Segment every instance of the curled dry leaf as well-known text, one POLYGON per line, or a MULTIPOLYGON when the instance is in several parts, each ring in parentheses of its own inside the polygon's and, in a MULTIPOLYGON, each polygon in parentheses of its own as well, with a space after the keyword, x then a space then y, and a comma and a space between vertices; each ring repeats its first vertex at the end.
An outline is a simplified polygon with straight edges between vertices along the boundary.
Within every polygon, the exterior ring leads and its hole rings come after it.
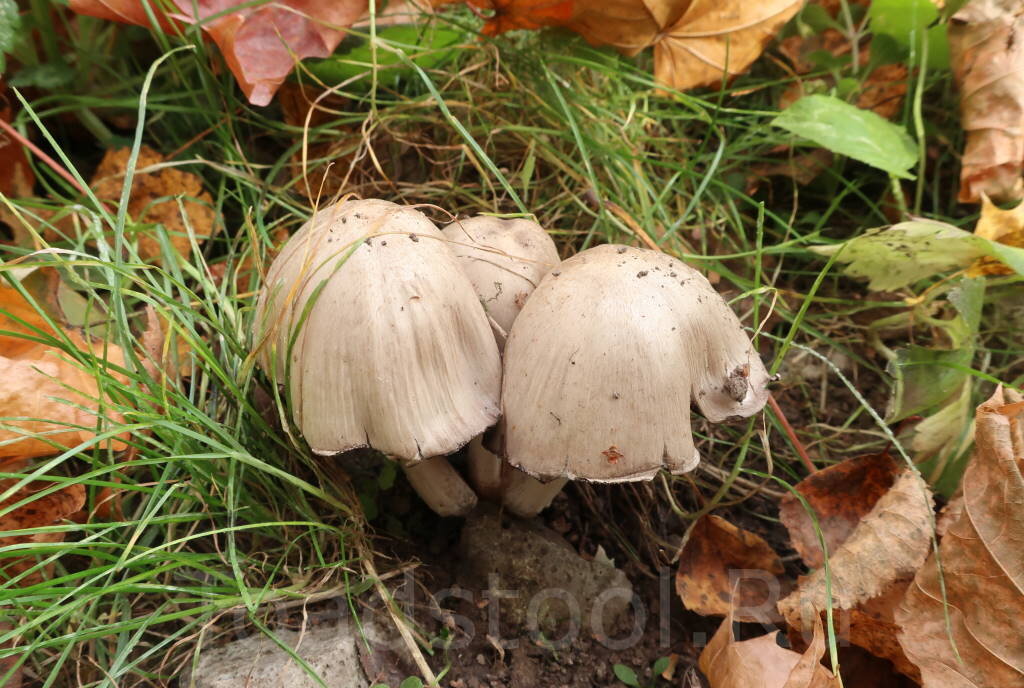
MULTIPOLYGON (((170 243, 177 253, 186 257, 191 253, 190 229, 200 243, 213 234, 215 217, 210 195, 203 188, 201 179, 196 175, 172 166, 157 167, 166 164, 164 157, 150 147, 143 146, 140 150, 127 211, 136 223, 161 224, 166 229, 170 243), (149 172, 145 169, 154 167, 158 168, 149 172)), ((108 150, 93 176, 91 188, 99 199, 119 203, 130 152, 128 148, 108 150)), ((143 260, 158 262, 162 254, 160 243, 156 237, 143 233, 138 238, 138 253, 143 260)))
POLYGON ((636 52, 637 46, 654 45, 655 77, 659 84, 680 90, 716 85, 746 71, 763 51, 766 44, 776 33, 801 7, 803 0, 765 0, 755 3, 742 0, 662 0, 653 2, 632 3, 635 35, 622 35, 622 30, 631 24, 621 23, 611 28, 597 28, 603 24, 608 27, 623 18, 618 12, 612 13, 611 8, 621 9, 616 2, 607 6, 602 2, 592 2, 599 9, 587 8, 592 15, 586 26, 574 21, 570 25, 592 43, 613 45, 629 52, 636 52))
POLYGON ((820 663, 825 650, 825 634, 820 622, 815 623, 813 640, 806 651, 802 654, 780 647, 775 640, 776 632, 745 641, 736 641, 733 632, 733 618, 728 614, 699 657, 699 666, 706 676, 712 688, 749 688, 756 686, 763 688, 829 688, 841 686, 837 678, 820 663))
MULTIPOLYGON (((814 511, 822 534, 829 552, 833 554, 871 511, 882 496, 891 488, 901 467, 887 452, 853 458, 831 466, 809 476, 796 485, 795 489, 807 502, 814 511)), ((779 503, 779 515, 790 536, 792 546, 810 568, 820 568, 825 561, 814 522, 801 503, 792 493, 786 493, 779 503)))
POLYGON ((705 515, 694 524, 680 554, 680 562, 676 577, 676 590, 686 608, 704 615, 726 615, 731 611, 737 621, 769 623, 781 620, 772 605, 779 595, 777 587, 784 573, 782 561, 768 543, 755 534, 740 528, 717 516, 705 515))
MULTIPOLYGON (((1010 209, 1004 210, 995 205, 983 192, 981 200, 982 208, 980 216, 974 230, 976 236, 1010 246, 1024 249, 1024 201, 1010 209)), ((1014 274, 1014 270, 1001 261, 991 256, 981 256, 968 268, 967 277, 974 277, 985 275, 1005 275, 1014 274)))
MULTIPOLYGON (((932 540, 932 498, 926 484, 916 471, 904 470, 895 479, 890 488, 881 495, 856 527, 829 554, 831 593, 831 606, 839 612, 841 627, 851 642, 891 661, 897 670, 914 677, 917 671, 903 656, 895 637, 897 628, 893 621, 893 608, 907 582, 926 559, 932 540)), ((781 613, 793 628, 806 631, 830 605, 826 571, 823 567, 802 578, 797 589, 777 604, 781 613)), ((862 465, 859 470, 866 478, 868 492, 877 491, 879 485, 885 483, 885 464, 867 471, 862 465)), ((845 527, 841 520, 832 524, 830 539, 835 540, 845 527)))
POLYGON ((961 116, 966 135, 966 146, 963 154, 959 198, 961 202, 979 202, 983 193, 998 201, 1024 198, 1024 128, 1020 125, 1024 117, 1024 6, 1017 0, 973 0, 955 14, 949 28, 949 38, 954 75, 961 91, 961 116))
POLYGON ((962 479, 963 500, 957 517, 940 542, 941 572, 933 554, 919 571, 896 612, 896 620, 902 629, 898 638, 908 657, 920 668, 925 688, 1024 685, 1024 529, 1024 414, 1019 393, 1000 388, 976 410, 976 449, 962 479))
POLYGON ((202 29, 218 45, 228 66, 251 103, 266 106, 299 59, 328 57, 342 39, 345 28, 352 25, 366 10, 367 2, 352 0, 281 0, 271 3, 253 3, 240 0, 172 0, 166 4, 172 8, 170 12, 160 13, 161 5, 137 0, 71 0, 70 7, 76 12, 115 21, 149 27, 151 23, 147 15, 147 5, 157 13, 159 26, 166 31, 201 22, 202 29))
MULTIPOLYGON (((26 458, 48 455, 89 440, 96 435, 97 425, 106 425, 108 421, 121 422, 121 416, 105 408, 110 398, 100 391, 98 380, 64 351, 26 338, 57 334, 41 315, 14 288, 0 287, 0 387, 0 458, 26 458)), ((77 350, 101 357, 118 366, 124 366, 123 352, 114 345, 88 341, 76 331, 70 330, 63 333, 77 350)), ((120 439, 110 442, 113 450, 122 450, 125 445, 120 439)))

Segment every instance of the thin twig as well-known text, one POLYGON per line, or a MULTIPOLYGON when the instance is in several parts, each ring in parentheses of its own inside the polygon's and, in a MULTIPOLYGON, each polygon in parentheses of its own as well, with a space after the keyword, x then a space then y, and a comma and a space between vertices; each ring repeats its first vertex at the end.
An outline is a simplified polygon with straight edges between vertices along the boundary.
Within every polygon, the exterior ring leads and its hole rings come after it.
POLYGON ((798 438, 795 432, 782 410, 774 396, 775 395, 769 394, 768 399, 768 403, 777 419, 778 419, 786 434, 796 450, 801 460, 810 473, 814 473, 818 470, 814 465, 806 451, 802 443, 798 438))
POLYGON ((75 189, 85 196, 86 192, 78 182, 69 172, 33 143, 22 135, 7 122, 0 117, 0 128, 8 135, 27 148, 48 166, 75 188, 75 189))

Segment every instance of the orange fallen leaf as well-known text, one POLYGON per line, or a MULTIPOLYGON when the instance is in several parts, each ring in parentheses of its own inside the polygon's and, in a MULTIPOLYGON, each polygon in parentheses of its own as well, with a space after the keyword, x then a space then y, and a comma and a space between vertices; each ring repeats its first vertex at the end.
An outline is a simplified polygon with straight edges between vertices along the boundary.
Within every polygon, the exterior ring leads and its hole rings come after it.
MULTIPOLYGON (((66 352, 53 346, 30 340, 26 336, 40 338, 58 335, 41 315, 13 288, 1 287, 0 292, 0 392, 0 459, 15 458, 20 459, 53 454, 86 441, 97 434, 97 425, 123 422, 120 415, 108 409, 110 398, 101 392, 99 382, 66 352)), ((63 332, 75 349, 107 360, 117 366, 124 366, 123 354, 118 347, 98 342, 89 342, 75 330, 63 332)), ((119 439, 103 441, 99 446, 109 446, 120 451, 126 445, 119 439)))
MULTIPOLYGON (((974 234, 993 241, 1024 249, 1024 201, 1011 209, 1002 210, 991 201, 986 194, 982 193, 981 198, 982 207, 980 217, 974 229, 974 234)), ((1012 268, 995 258, 984 256, 975 261, 967 270, 967 276, 972 277, 987 275, 1004 275, 1015 274, 1012 268)))
POLYGON ((934 553, 917 573, 896 613, 896 621, 902 628, 898 638, 909 659, 921 669, 924 688, 1024 686, 1024 506, 1024 410, 1010 406, 1022 400, 1015 391, 999 388, 976 412, 975 451, 962 479, 963 502, 958 516, 940 542, 941 573, 934 553))
POLYGON ((953 71, 961 92, 960 105, 962 125, 966 133, 966 144, 962 161, 959 201, 967 203, 980 202, 982 193, 999 202, 1024 198, 1024 129, 1021 125, 1024 96, 1024 7, 1021 3, 992 0, 972 0, 956 13, 949 25, 949 39, 953 71))
MULTIPOLYGON (((166 163, 164 157, 146 145, 140 149, 127 212, 139 224, 162 224, 166 230, 170 244, 181 255, 187 257, 191 254, 190 228, 200 243, 213 234, 215 219, 211 196, 203 188, 202 181, 198 176, 175 167, 163 167, 151 172, 144 170, 166 163), (184 215, 178 203, 180 197, 184 215)), ((119 203, 130 148, 108 150, 93 176, 91 187, 99 199, 119 203)), ((138 251, 142 259, 156 262, 163 255, 158 239, 143 231, 138 237, 138 251)))
POLYGON ((706 676, 712 688, 830 688, 841 686, 837 678, 820 663, 825 650, 825 634, 820 622, 816 623, 812 642, 806 651, 802 654, 781 647, 777 644, 774 633, 743 641, 736 641, 733 632, 733 619, 730 614, 725 619, 699 657, 699 666, 706 676))
POLYGON ((571 18, 573 14, 574 0, 471 0, 470 4, 480 9, 493 11, 493 15, 487 19, 482 30, 483 35, 495 36, 506 31, 518 29, 535 30, 548 26, 560 26, 566 24, 571 18))
MULTIPOLYGON (((0 532, 40 528, 55 525, 81 510, 85 501, 85 487, 79 483, 72 483, 61 489, 34 499, 0 516, 0 532)), ((36 566, 34 561, 20 553, 21 548, 5 549, 17 545, 56 543, 64 540, 64 532, 48 532, 31 534, 0 536, 0 547, 5 548, 4 554, 0 562, 0 580, 9 580, 36 566)), ((22 487, 0 504, 0 512, 38 493, 52 485, 35 482, 22 487)), ((17 583, 23 587, 35 584, 48 576, 52 566, 34 571, 17 583)), ((0 480, 0 493, 14 486, 18 480, 11 478, 0 480)))
POLYGON ((676 579, 676 590, 686 608, 703 615, 725 615, 731 612, 738 621, 769 623, 781 620, 774 608, 774 602, 779 596, 777 587, 785 572, 782 561, 768 543, 755 534, 740 528, 717 516, 705 515, 694 524, 681 551, 676 579))
POLYGON ((170 0, 171 10, 161 12, 161 3, 148 3, 143 0, 70 0, 72 11, 111 20, 148 27, 152 24, 147 16, 146 7, 152 8, 163 31, 173 31, 177 27, 200 23, 204 32, 213 39, 249 101, 256 105, 268 105, 275 92, 299 60, 309 57, 329 57, 341 40, 345 28, 352 25, 366 10, 368 4, 361 0, 280 0, 276 3, 254 3, 236 0, 170 0))

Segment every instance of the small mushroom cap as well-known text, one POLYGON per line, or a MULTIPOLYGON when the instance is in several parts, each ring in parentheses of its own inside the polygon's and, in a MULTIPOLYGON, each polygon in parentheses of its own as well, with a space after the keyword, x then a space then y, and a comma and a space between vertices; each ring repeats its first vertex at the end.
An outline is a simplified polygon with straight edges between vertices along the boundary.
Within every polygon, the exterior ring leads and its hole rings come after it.
POLYGON ((272 265, 257 304, 255 324, 261 364, 289 385, 295 420, 316 454, 334 454, 367 445, 409 463, 453 452, 495 422, 499 414, 500 356, 485 312, 439 230, 420 211, 379 200, 345 201, 321 210, 292 237, 272 265), (289 341, 297 327, 289 368, 287 364, 289 341))
POLYGON ((506 345, 502 403, 505 427, 504 454, 510 463, 541 479, 565 477, 607 482, 651 479, 663 466, 673 472, 689 472, 699 463, 690 431, 690 400, 695 400, 706 417, 713 422, 756 413, 766 402, 769 376, 735 314, 702 275, 675 258, 649 250, 604 244, 578 253, 545 277, 514 323, 506 345))
POLYGON ((504 347, 507 334, 527 299, 543 278, 560 260, 555 244, 545 230, 537 223, 524 219, 503 219, 486 216, 476 216, 449 224, 442 230, 465 273, 472 283, 486 311, 497 326, 494 332, 500 349, 504 347))

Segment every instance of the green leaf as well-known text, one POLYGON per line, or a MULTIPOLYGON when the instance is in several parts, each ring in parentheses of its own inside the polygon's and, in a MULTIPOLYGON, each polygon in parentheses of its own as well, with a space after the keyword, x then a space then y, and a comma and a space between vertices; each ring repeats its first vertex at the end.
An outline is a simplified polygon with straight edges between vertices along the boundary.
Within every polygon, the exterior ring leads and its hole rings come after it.
POLYGON ((940 69, 948 69, 950 55, 946 23, 935 23, 939 16, 939 10, 931 0, 873 0, 868 13, 871 22, 870 26, 873 33, 892 37, 908 54, 912 47, 916 54, 920 56, 925 38, 928 44, 927 64, 929 68, 940 69))
POLYGON ((870 230, 861 236, 836 245, 811 247, 810 251, 828 256, 841 251, 836 261, 848 264, 844 271, 847 275, 869 279, 869 290, 889 290, 908 286, 920 280, 953 270, 964 268, 982 256, 991 256, 999 260, 1019 274, 1024 275, 1024 250, 987 239, 948 224, 929 220, 915 220, 897 224, 887 229, 870 230))
POLYGON ((891 421, 897 421, 912 415, 923 414, 937 407, 948 404, 970 375, 968 370, 974 358, 976 339, 980 325, 985 289, 985 279, 962 279, 958 286, 949 292, 948 299, 957 311, 957 316, 943 324, 932 322, 946 331, 953 344, 952 349, 932 349, 914 346, 898 351, 896 359, 890 362, 887 370, 896 380, 888 416, 891 421))
MULTIPOLYGON (((405 51, 416 65, 426 70, 438 67, 455 54, 454 45, 466 38, 466 33, 453 29, 424 24, 420 25, 397 25, 384 28, 377 32, 377 38, 405 51)), ((307 62, 310 72, 329 85, 335 85, 352 79, 346 89, 356 86, 370 87, 374 54, 369 40, 354 36, 343 42, 335 54, 323 60, 307 62)), ((415 79, 415 72, 410 68, 403 65, 400 57, 392 51, 381 48, 376 51, 376 64, 378 68, 378 83, 383 87, 396 88, 400 82, 415 79)))
POLYGON ((664 657, 664 656, 657 659, 654 663, 652 667, 652 671, 656 676, 661 674, 669 667, 670 661, 669 657, 664 657))
POLYGON ((15 0, 0 0, 0 76, 6 68, 6 60, 3 54, 10 52, 18 38, 20 26, 20 14, 15 0))
POLYGON ((904 128, 890 122, 872 112, 860 109, 835 97, 823 95, 809 95, 798 100, 772 120, 772 124, 836 153, 848 156, 901 178, 913 178, 909 171, 917 161, 916 145, 904 128))
POLYGON ((399 688, 422 688, 423 684, 422 680, 416 676, 409 676, 400 683, 399 688))
POLYGON ((635 671, 631 668, 622 664, 615 664, 613 667, 614 674, 623 684, 636 688, 640 685, 635 671))

